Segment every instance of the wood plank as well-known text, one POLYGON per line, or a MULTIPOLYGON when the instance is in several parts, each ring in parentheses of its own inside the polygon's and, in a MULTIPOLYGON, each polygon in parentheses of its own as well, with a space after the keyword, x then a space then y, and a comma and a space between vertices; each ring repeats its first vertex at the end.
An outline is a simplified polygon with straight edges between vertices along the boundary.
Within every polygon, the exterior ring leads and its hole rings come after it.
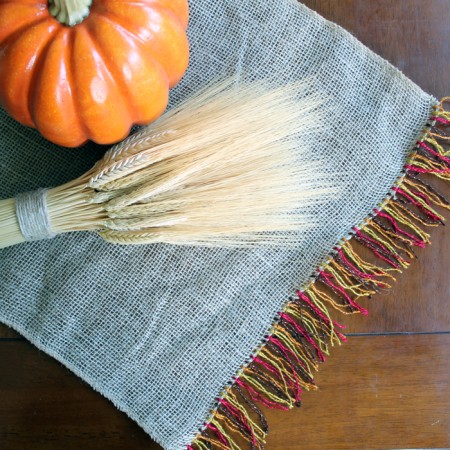
POLYGON ((448 76, 450 69, 450 27, 448 26, 450 14, 450 0, 330 0, 299 0, 326 18, 341 25, 353 34, 362 42, 377 53, 391 62, 426 91, 440 98, 450 95, 450 82, 448 76))
POLYGON ((111 450, 134 449, 160 449, 137 424, 115 408, 113 404, 91 388, 54 359, 39 351, 27 341, 18 341, 0 342, 0 450, 52 450, 107 449, 111 450))
POLYGON ((23 339, 23 337, 18 333, 11 328, 5 325, 0 323, 0 340, 3 339, 23 339))
MULTIPOLYGON (((267 450, 317 450, 405 448, 450 448, 450 334, 433 335, 383 336, 352 337, 348 344, 334 350, 332 355, 320 369, 317 380, 320 389, 316 392, 305 393, 302 408, 289 412, 267 411, 271 430, 267 446, 267 450)), ((47 355, 34 349, 30 343, 17 341, 0 344, 0 397, 0 448, 5 450, 78 449, 81 445, 86 450, 103 448, 114 449, 155 449, 159 448, 136 424, 121 413, 108 401, 47 355)))
POLYGON ((267 450, 341 450, 427 448, 450 448, 450 334, 437 335, 375 336, 354 337, 344 346, 336 350, 321 368, 317 377, 318 391, 305 393, 302 408, 288 412, 270 411, 268 415, 271 432, 268 439, 267 450))

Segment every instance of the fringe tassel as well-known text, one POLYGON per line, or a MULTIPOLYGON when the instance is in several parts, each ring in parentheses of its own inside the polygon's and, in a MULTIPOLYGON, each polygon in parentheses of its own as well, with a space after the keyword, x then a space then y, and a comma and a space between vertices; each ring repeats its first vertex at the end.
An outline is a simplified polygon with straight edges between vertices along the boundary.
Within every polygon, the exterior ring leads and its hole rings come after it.
POLYGON ((217 405, 208 421, 188 446, 187 450, 239 450, 245 447, 254 450, 263 450, 268 430, 267 422, 257 404, 270 408, 285 410, 300 406, 303 390, 315 390, 314 373, 329 353, 330 347, 345 341, 345 337, 340 331, 345 327, 332 320, 329 307, 345 314, 368 313, 357 301, 391 287, 390 283, 396 279, 393 274, 407 268, 415 257, 414 247, 424 248, 431 241, 426 228, 445 223, 443 215, 437 211, 437 207, 450 210, 450 203, 421 177, 426 173, 445 180, 450 179, 450 135, 444 130, 450 127, 450 112, 444 111, 444 104, 450 102, 450 98, 445 98, 435 109, 432 119, 433 126, 418 143, 405 166, 405 172, 392 189, 392 194, 360 227, 353 227, 351 240, 343 239, 323 266, 318 269, 306 287, 296 292, 279 314, 264 342, 250 361, 233 380, 233 386, 226 389, 217 401, 217 405), (364 259, 356 252, 358 244, 370 250, 378 261, 378 265, 364 259))

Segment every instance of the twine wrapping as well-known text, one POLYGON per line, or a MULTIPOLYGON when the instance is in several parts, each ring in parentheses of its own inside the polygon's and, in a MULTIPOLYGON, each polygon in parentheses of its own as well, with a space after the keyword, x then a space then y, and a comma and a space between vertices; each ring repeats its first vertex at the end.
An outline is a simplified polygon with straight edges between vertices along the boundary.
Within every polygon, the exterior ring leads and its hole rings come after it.
POLYGON ((16 212, 19 225, 23 237, 28 241, 34 241, 54 238, 57 235, 52 230, 46 199, 48 189, 39 189, 35 191, 23 193, 16 196, 16 212))

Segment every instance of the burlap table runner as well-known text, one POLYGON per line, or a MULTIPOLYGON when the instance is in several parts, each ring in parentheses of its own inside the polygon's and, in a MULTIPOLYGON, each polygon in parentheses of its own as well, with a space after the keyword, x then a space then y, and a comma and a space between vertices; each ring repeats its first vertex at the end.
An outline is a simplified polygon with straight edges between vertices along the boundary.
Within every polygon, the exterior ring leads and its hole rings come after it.
MULTIPOLYGON (((433 123, 448 124, 448 116, 436 106, 437 101, 339 27, 292 0, 192 0, 189 35, 192 59, 184 80, 172 93, 172 106, 213 79, 233 74, 245 78, 270 78, 280 84, 307 78, 328 98, 327 120, 319 137, 311 144, 311 159, 325 160, 336 174, 335 184, 344 194, 337 200, 325 199, 312 209, 319 225, 304 235, 295 249, 269 249, 243 250, 192 248, 157 245, 129 248, 109 245, 93 234, 81 233, 61 236, 49 241, 26 244, 0 251, 0 320, 16 329, 42 350, 56 358, 132 418, 166 449, 258 447, 265 437, 265 424, 255 407, 256 403, 289 408, 300 401, 300 390, 312 386, 312 372, 330 344, 340 341, 339 327, 331 321, 328 310, 363 311, 356 298, 383 287, 390 274, 386 269, 400 269, 409 257, 411 245, 423 246, 428 239, 421 228, 440 219, 431 204, 444 205, 442 198, 414 176, 428 171, 446 178, 448 160, 435 138, 423 131, 433 123), (351 235, 380 258, 380 268, 360 259, 344 239, 351 235), (372 214, 368 224, 360 226, 372 214)), ((55 186, 78 175, 90 167, 106 149, 91 145, 75 150, 61 150, 0 113, 0 162, 1 196, 5 198, 43 186, 55 186)))

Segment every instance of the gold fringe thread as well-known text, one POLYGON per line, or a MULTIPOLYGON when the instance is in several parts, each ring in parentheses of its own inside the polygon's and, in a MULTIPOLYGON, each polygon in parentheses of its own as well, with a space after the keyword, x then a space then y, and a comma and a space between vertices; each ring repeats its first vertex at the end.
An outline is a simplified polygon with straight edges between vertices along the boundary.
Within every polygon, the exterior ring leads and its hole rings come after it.
POLYGON ((426 131, 407 161, 403 174, 392 188, 392 195, 384 201, 362 225, 353 228, 350 239, 344 239, 333 249, 333 253, 325 264, 317 270, 308 284, 287 302, 261 346, 233 380, 233 385, 224 390, 204 427, 187 446, 187 450, 239 450, 245 447, 254 450, 263 450, 268 430, 267 422, 257 404, 272 408, 287 410, 300 405, 303 390, 315 390, 314 375, 330 348, 346 340, 340 330, 345 327, 332 320, 329 310, 336 310, 345 315, 357 313, 368 314, 366 310, 358 304, 359 300, 389 288, 395 279, 394 274, 408 267, 414 257, 414 247, 424 248, 430 241, 430 236, 426 229, 444 223, 444 217, 436 208, 450 209, 450 203, 425 180, 428 173, 445 180, 450 179, 450 136, 444 131, 450 127, 450 112, 445 111, 444 104, 450 102, 450 98, 445 98, 434 110, 431 129, 426 131), (379 262, 375 264, 362 258, 357 251, 355 242, 370 250, 379 262))

